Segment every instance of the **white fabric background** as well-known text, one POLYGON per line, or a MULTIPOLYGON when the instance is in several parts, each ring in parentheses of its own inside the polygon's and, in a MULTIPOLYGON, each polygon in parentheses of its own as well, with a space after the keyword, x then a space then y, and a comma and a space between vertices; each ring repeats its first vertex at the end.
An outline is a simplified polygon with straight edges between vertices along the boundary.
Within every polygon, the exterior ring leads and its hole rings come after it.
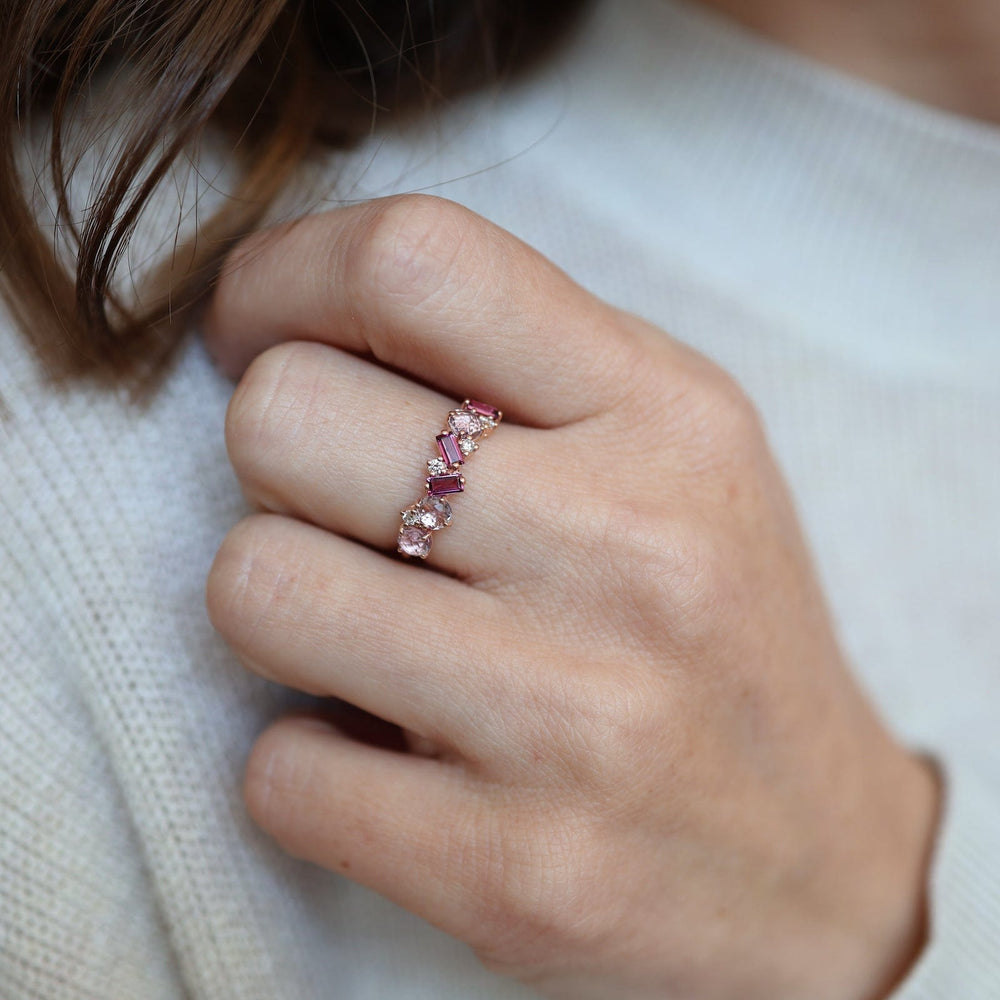
MULTIPOLYGON (((894 1000, 984 1000, 1000 996, 1000 614, 1000 131, 918 106, 783 53, 698 10, 668 0, 603 0, 568 48, 542 73, 500 93, 484 94, 329 165, 341 177, 330 203, 419 188, 462 201, 537 246, 594 292, 659 324, 731 369, 756 399, 792 485, 851 660, 888 722, 909 745, 933 753, 946 769, 949 796, 933 872, 934 941, 894 1000)), ((256 734, 296 696, 243 672, 206 621, 203 582, 217 545, 245 509, 223 450, 222 421, 231 386, 215 371, 195 338, 152 407, 138 413, 117 396, 79 387, 60 397, 45 388, 8 320, 0 318, 0 394, 11 412, 0 431, 0 993, 3 1000, 98 998, 508 1000, 531 995, 480 970, 467 949, 352 882, 283 856, 245 817, 239 793, 242 764, 256 734)), ((145 222, 148 242, 170 241, 177 213, 168 206, 145 222)))

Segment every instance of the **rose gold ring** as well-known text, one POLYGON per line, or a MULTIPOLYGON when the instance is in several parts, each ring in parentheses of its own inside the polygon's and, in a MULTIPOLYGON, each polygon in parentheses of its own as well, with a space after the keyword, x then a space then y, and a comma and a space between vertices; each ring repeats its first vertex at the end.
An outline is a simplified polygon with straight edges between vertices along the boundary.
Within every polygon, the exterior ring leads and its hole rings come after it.
POLYGON ((444 496, 464 492, 465 478, 458 470, 502 420, 502 412, 495 407, 467 398, 459 407, 449 412, 445 428, 435 438, 439 455, 427 461, 426 491, 424 496, 401 512, 402 521, 398 536, 397 551, 407 556, 425 559, 429 553, 434 533, 448 526, 452 520, 452 507, 444 496))

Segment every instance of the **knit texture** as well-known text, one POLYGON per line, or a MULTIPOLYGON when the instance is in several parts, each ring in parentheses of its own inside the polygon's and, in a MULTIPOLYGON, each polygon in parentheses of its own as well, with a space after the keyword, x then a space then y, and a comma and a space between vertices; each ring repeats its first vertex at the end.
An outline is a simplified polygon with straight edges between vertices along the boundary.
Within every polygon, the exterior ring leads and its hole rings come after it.
MULTIPOLYGON (((658 324, 732 370, 756 400, 794 493, 852 665, 898 738, 939 761, 947 790, 929 884, 933 940, 891 1000, 996 1000, 1000 995, 1000 669, 1000 392, 1000 132, 892 96, 780 51, 697 9, 664 0, 602 0, 557 60, 517 86, 482 94, 329 163, 334 204, 404 190, 427 190, 459 200, 537 246, 593 292, 658 324)), ((222 420, 231 389, 193 336, 159 396, 140 411, 115 394, 78 386, 58 395, 45 387, 9 320, 0 316, 0 395, 10 412, 0 425, 0 994, 1 1000, 300 1000, 469 1000, 525 1000, 533 994, 480 968, 466 947, 351 881, 283 855, 247 818, 239 793, 244 759, 257 733, 299 696, 244 671, 211 628, 204 610, 205 575, 224 533, 247 511, 225 455, 222 420)), ((169 241, 178 213, 168 207, 143 221, 147 237, 169 241)))

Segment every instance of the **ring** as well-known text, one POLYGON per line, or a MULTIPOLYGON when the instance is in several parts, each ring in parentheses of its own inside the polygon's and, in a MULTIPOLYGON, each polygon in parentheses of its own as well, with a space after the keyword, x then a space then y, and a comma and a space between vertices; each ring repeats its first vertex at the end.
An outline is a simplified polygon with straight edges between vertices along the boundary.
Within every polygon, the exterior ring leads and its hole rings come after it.
POLYGON ((448 526, 452 520, 452 507, 444 496, 464 492, 465 478, 458 470, 502 420, 501 410, 479 401, 465 399, 460 406, 447 414, 446 427, 435 437, 439 455, 427 461, 426 494, 401 512, 402 523, 398 534, 397 551, 407 556, 425 559, 429 553, 434 532, 448 526))

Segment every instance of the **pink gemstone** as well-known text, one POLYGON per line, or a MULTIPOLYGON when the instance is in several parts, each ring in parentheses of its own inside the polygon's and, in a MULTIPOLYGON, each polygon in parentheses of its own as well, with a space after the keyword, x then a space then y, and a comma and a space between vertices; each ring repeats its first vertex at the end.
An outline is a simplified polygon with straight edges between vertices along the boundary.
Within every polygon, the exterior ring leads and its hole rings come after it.
POLYGON ((446 475, 431 476, 426 479, 428 493, 432 496, 439 496, 464 491, 464 477, 457 474, 444 474, 446 475))
POLYGON ((447 422, 449 427, 454 434, 460 437, 469 437, 474 440, 482 435, 485 429, 477 414, 467 410, 454 410, 449 413, 447 422))
POLYGON ((484 416, 496 421, 500 419, 500 412, 497 408, 481 402, 473 400, 469 400, 465 405, 469 409, 482 416, 484 416))
POLYGON ((436 437, 436 441, 440 452, 447 465, 460 464, 464 464, 464 456, 460 449, 458 439, 452 434, 441 434, 436 437))
POLYGON ((430 550, 432 533, 420 527, 405 527, 400 530, 398 541, 398 551, 407 555, 420 558, 426 558, 430 550))
POLYGON ((401 513, 404 526, 416 526, 429 530, 436 531, 450 524, 452 519, 452 508, 447 501, 439 497, 426 496, 401 513))

